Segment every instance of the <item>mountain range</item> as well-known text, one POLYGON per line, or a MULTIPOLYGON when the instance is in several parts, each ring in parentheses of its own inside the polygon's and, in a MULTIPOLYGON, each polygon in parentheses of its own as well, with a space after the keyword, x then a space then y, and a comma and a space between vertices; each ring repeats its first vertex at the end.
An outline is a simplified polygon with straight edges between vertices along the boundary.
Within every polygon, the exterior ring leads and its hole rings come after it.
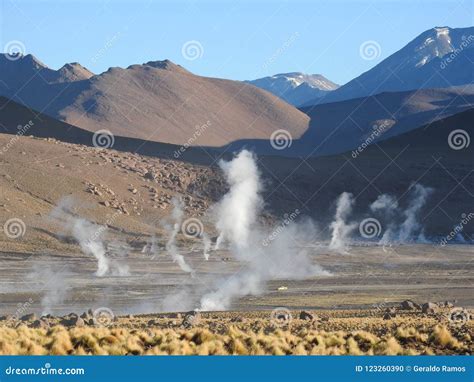
POLYGON ((320 103, 336 102, 349 99, 365 97, 385 92, 393 92, 429 88, 442 88, 474 83, 474 27, 460 28, 436 27, 424 32, 398 51, 388 57, 373 68, 341 86, 337 85, 320 75, 308 75, 301 73, 294 73, 280 74, 255 80, 248 82, 269 91, 296 106, 308 106, 320 103))
POLYGON ((31 55, 18 57, 14 60, 6 55, 0 55, 0 95, 57 119, 90 131, 105 129, 121 136, 181 145, 197 145, 220 146, 241 138, 256 139, 267 139, 275 129, 285 129, 295 136, 301 136, 307 129, 309 118, 303 113, 275 96, 256 87, 242 82, 197 76, 168 60, 148 62, 142 65, 132 65, 125 69, 114 67, 96 76, 78 64, 68 64, 56 71, 49 68, 31 55))
POLYGON ((285 73, 245 82, 199 76, 168 60, 152 61, 123 68, 113 67, 97 75, 77 63, 66 64, 58 70, 49 68, 31 54, 14 56, 0 55, 0 96, 6 97, 3 108, 10 102, 15 102, 54 119, 90 132, 107 129, 117 137, 132 138, 141 142, 156 142, 186 147, 191 146, 223 150, 230 150, 245 146, 253 148, 260 153, 289 156, 309 155, 313 156, 328 155, 354 149, 377 129, 384 125, 384 134, 375 140, 383 140, 472 108, 474 103, 474 58, 473 53, 474 27, 453 29, 446 27, 436 27, 425 32, 371 69, 341 87, 318 74, 285 73), (283 130, 294 142, 287 150, 275 151, 269 141, 273 133, 283 130))

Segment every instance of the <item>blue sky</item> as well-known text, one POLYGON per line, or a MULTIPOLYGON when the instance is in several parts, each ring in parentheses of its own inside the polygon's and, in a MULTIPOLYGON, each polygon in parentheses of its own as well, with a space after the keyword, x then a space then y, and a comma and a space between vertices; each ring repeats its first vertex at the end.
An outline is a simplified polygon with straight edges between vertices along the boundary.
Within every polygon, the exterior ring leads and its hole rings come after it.
POLYGON ((2 48, 12 41, 19 41, 24 45, 26 53, 31 53, 55 70, 67 62, 79 62, 97 74, 112 66, 125 67, 132 64, 167 58, 199 75, 244 80, 284 72, 298 71, 322 74, 333 81, 342 84, 369 69, 427 29, 437 26, 465 27, 473 25, 473 0, 411 1, 271 1, 267 0, 223 1, 123 1, 33 1, 1 0, 0 41, 2 48), (372 60, 364 60, 359 53, 360 45, 367 41, 375 41, 380 47, 380 55, 372 60), (192 40, 189 55, 183 54, 183 45, 192 40), (198 51, 198 56, 193 56, 193 45, 198 51))

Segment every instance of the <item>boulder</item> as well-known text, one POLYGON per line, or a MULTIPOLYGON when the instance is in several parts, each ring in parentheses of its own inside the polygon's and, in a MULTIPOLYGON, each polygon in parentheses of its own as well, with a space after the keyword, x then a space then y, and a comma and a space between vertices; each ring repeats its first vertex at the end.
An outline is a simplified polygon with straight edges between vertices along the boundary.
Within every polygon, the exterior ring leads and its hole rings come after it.
POLYGON ((427 302, 422 305, 422 313, 428 314, 432 314, 436 312, 437 311, 439 307, 438 304, 431 302, 427 302))
POLYGON ((34 328, 49 329, 49 323, 43 320, 34 320, 29 326, 29 327, 34 328))
POLYGON ((306 311, 301 311, 299 315, 299 318, 302 320, 308 320, 312 321, 314 318, 313 314, 310 313, 306 311))
POLYGON ((33 321, 37 319, 36 315, 33 313, 29 314, 27 314, 21 317, 20 320, 24 322, 27 321, 33 321))
POLYGON ((85 324, 84 320, 80 317, 74 314, 71 314, 71 315, 64 317, 60 322, 61 325, 66 326, 72 326, 81 327, 85 326, 85 324))
POLYGON ((400 303, 400 309, 403 310, 415 310, 420 309, 420 306, 412 301, 410 300, 405 300, 400 303))
POLYGON ((449 301, 445 301, 444 303, 444 307, 449 308, 453 308, 454 306, 454 304, 453 303, 449 301))

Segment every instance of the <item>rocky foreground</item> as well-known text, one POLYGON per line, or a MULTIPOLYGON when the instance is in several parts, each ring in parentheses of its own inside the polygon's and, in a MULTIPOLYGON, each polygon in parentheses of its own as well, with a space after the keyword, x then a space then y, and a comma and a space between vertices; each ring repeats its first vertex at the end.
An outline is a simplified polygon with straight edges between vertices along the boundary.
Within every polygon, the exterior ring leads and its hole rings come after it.
POLYGON ((399 306, 366 310, 316 311, 292 311, 282 308, 271 311, 249 312, 195 312, 114 317, 107 309, 86 312, 81 315, 72 314, 61 317, 46 316, 39 318, 32 314, 18 318, 11 316, 2 318, 0 322, 0 354, 44 354, 143 355, 147 354, 202 355, 218 354, 241 355, 286 355, 290 354, 307 355, 365 355, 470 354, 474 353, 474 324, 472 320, 473 312, 460 308, 453 308, 444 304, 428 303, 420 306, 410 301, 404 301, 399 306))

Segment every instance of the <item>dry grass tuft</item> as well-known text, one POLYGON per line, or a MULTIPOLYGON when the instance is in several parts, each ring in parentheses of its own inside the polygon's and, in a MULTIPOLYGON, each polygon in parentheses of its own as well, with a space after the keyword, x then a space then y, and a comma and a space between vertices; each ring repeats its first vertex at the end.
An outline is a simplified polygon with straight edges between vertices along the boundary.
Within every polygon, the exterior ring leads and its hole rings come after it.
POLYGON ((0 354, 18 354, 87 355, 169 355, 262 355, 266 354, 279 355, 295 354, 300 355, 391 355, 440 354, 473 354, 473 325, 471 321, 461 328, 440 324, 436 317, 417 316, 412 314, 388 322, 372 316, 361 316, 360 310, 355 313, 339 311, 328 313, 328 318, 316 324, 297 319, 285 328, 276 328, 260 313, 238 313, 246 318, 238 321, 232 318, 232 313, 205 313, 198 326, 186 329, 178 324, 170 324, 170 317, 154 315, 156 323, 151 329, 144 326, 151 316, 136 317, 132 319, 120 318, 111 328, 93 327, 79 327, 67 328, 50 321, 51 329, 37 329, 28 327, 24 324, 4 323, 0 328, 0 354))

